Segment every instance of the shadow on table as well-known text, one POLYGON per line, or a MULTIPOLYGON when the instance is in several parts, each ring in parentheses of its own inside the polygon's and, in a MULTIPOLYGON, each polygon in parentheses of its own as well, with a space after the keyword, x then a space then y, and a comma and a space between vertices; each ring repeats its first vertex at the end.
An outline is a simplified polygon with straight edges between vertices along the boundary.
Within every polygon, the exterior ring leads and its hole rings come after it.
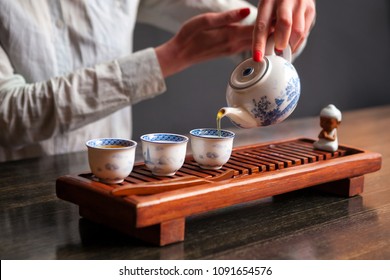
MULTIPOLYGON (((326 194, 310 189, 304 189, 289 193, 193 216, 186 219, 186 233, 184 242, 173 244, 163 247, 158 247, 110 229, 105 226, 97 224, 83 218, 79 219, 80 244, 71 244, 59 247, 57 251, 57 259, 204 259, 312 259, 321 258, 317 255, 324 252, 323 248, 316 248, 316 242, 322 246, 333 246, 323 238, 323 243, 316 241, 315 232, 322 236, 338 228, 337 224, 342 224, 346 228, 354 229, 356 221, 356 216, 364 212, 371 212, 366 218, 375 223, 378 215, 363 206, 363 199, 360 195, 350 198, 344 198, 326 194), (292 246, 289 242, 300 236, 306 240, 304 244, 297 241, 295 249, 298 254, 291 254, 288 248, 292 246), (262 247, 267 247, 267 251, 261 251, 262 247)), ((337 242, 350 242, 350 236, 341 236, 337 242)))

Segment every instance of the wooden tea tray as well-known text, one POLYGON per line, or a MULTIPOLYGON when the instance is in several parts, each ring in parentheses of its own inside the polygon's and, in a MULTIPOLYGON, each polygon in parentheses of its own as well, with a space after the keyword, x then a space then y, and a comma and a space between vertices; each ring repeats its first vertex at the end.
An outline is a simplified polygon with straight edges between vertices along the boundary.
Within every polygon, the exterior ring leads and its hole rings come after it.
POLYGON ((80 215, 95 222, 103 224, 130 235, 161 246, 184 240, 185 226, 185 218, 192 215, 284 193, 303 188, 315 186, 321 190, 349 197, 363 192, 364 174, 379 170, 381 166, 381 154, 375 153, 341 145, 338 151, 332 153, 314 150, 312 144, 314 140, 301 138, 235 148, 229 161, 221 170, 202 170, 193 160, 191 156, 187 158, 182 168, 173 177, 159 177, 152 175, 143 163, 136 164, 132 172, 122 184, 110 185, 96 181, 91 173, 63 176, 57 179, 56 191, 59 198, 79 205, 80 215))

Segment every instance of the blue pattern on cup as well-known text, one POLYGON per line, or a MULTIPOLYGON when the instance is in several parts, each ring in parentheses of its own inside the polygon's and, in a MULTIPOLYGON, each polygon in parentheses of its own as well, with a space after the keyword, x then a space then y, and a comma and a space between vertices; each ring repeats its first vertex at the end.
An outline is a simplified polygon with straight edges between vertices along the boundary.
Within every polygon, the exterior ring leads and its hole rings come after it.
POLYGON ((232 132, 227 130, 220 130, 212 128, 204 128, 202 129, 195 129, 190 131, 190 134, 194 136, 203 137, 222 138, 232 138, 236 135, 232 132))
POLYGON ((162 133, 152 133, 154 134, 149 134, 141 136, 141 140, 150 142, 169 143, 178 143, 187 142, 188 140, 188 138, 184 136, 176 134, 162 133))
POLYGON ((116 145, 126 147, 130 147, 134 146, 134 142, 124 139, 118 139, 106 138, 102 138, 100 139, 93 139, 86 142, 86 145, 89 147, 93 147, 100 148, 101 146, 112 145, 116 145))

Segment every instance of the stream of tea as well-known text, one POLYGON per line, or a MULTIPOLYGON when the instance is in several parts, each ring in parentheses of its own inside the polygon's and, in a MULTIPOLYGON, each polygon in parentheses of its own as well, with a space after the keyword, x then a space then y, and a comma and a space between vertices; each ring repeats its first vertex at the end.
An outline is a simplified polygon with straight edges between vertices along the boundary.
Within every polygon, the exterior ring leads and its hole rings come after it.
POLYGON ((224 112, 222 109, 218 111, 216 119, 217 124, 218 136, 219 137, 223 136, 221 134, 221 120, 224 114, 224 112))

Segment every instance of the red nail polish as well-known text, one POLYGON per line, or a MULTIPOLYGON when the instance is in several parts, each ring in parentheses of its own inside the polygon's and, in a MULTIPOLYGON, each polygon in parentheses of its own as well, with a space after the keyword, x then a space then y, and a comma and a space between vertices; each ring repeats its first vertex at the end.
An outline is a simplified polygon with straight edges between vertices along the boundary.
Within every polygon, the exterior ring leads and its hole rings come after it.
POLYGON ((249 15, 250 13, 250 9, 248 8, 244 8, 239 10, 239 15, 244 18, 245 17, 249 15))
POLYGON ((274 47, 275 53, 275 54, 281 56, 279 55, 283 55, 283 50, 275 48, 274 47))
POLYGON ((257 62, 261 62, 262 60, 262 53, 259 51, 255 51, 253 56, 253 60, 257 62))

